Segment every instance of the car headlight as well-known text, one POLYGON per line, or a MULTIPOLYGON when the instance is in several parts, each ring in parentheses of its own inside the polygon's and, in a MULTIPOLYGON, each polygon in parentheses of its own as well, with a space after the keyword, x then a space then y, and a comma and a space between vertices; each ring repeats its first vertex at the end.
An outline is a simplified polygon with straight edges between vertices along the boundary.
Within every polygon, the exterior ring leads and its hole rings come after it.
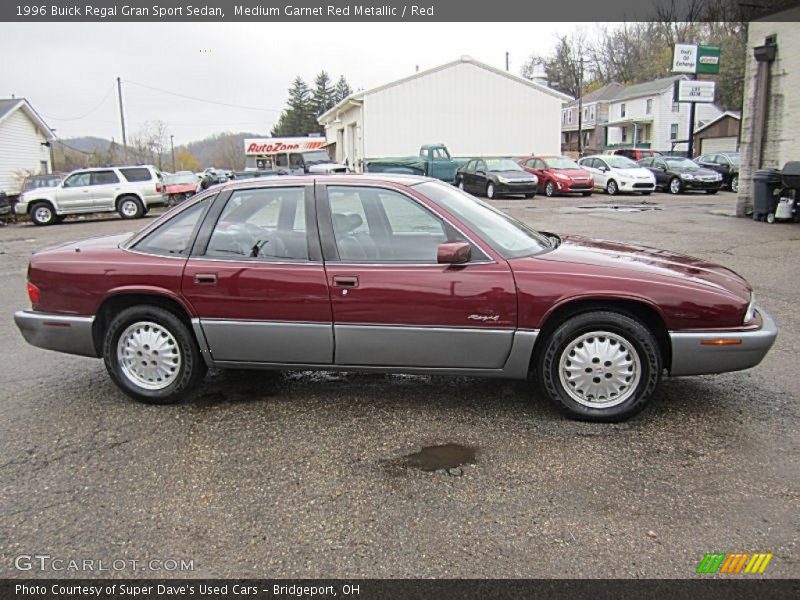
POLYGON ((755 318, 756 310, 755 299, 755 295, 751 291, 750 300, 745 313, 743 323, 748 324, 752 322, 755 318))
POLYGON ((720 173, 716 173, 715 180, 718 181, 722 180, 722 175, 720 173))
POLYGON ((688 173, 684 173, 683 175, 682 173, 682 178, 688 180, 694 180, 695 178, 695 176, 693 175, 688 173))
POLYGON ((505 184, 507 184, 511 183, 511 180, 507 178, 500 176, 498 176, 498 182, 505 184))

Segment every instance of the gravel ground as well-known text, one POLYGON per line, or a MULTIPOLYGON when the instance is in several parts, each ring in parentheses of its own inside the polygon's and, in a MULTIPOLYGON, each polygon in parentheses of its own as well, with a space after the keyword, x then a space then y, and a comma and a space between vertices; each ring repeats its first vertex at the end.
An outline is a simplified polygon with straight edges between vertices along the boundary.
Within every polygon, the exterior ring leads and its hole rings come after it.
POLYGON ((65 559, 193 559, 192 572, 122 570, 120 576, 265 577, 696 577, 694 570, 706 551, 759 551, 775 553, 765 577, 797 577, 800 519, 797 355, 792 340, 798 332, 799 226, 787 224, 768 225, 724 216, 736 206, 733 193, 712 196, 591 197, 498 201, 494 204, 541 229, 644 243, 717 261, 741 273, 755 286, 760 302, 779 322, 780 337, 764 364, 747 372, 666 381, 647 411, 619 426, 567 421, 527 383, 461 378, 315 373, 214 372, 194 399, 171 407, 144 406, 128 399, 112 385, 100 361, 56 354, 27 346, 12 323, 12 311, 25 306, 24 271, 29 253, 54 242, 125 231, 140 225, 113 218, 75 221, 44 229, 21 223, 0 229, 0 299, 7 315, 0 322, 4 366, 0 381, 0 577, 106 575, 115 573, 15 571, 12 561, 16 555, 42 553, 65 559), (464 465, 429 471, 423 447, 455 444, 439 453, 464 465))

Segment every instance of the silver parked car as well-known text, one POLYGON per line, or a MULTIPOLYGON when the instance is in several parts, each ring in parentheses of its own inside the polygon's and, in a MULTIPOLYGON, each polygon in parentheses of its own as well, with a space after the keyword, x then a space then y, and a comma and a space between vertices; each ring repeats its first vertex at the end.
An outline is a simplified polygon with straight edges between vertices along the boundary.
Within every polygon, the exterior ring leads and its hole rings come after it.
POLYGON ((139 218, 146 214, 152 205, 163 203, 163 185, 160 171, 149 165, 81 169, 71 172, 58 186, 33 189, 22 193, 14 211, 19 215, 29 215, 35 225, 48 225, 59 222, 68 215, 104 212, 117 212, 125 219, 139 218))

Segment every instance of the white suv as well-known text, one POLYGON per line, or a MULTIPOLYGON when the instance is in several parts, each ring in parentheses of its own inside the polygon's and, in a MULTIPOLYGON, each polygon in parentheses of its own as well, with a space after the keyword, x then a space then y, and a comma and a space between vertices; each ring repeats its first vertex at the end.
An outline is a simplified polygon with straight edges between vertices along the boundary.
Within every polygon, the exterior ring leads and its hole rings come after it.
POLYGON ((21 194, 15 208, 15 212, 20 215, 28 214, 35 225, 48 225, 59 222, 67 215, 117 211, 123 219, 139 218, 146 214, 152 205, 163 203, 161 174, 153 166, 145 165, 82 169, 71 173, 56 187, 34 189, 21 194))

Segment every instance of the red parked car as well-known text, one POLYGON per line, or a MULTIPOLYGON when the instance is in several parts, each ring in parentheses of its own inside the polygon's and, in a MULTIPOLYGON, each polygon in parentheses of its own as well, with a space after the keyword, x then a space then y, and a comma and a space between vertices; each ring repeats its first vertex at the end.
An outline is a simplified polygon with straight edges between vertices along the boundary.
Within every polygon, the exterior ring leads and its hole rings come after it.
POLYGON ((322 369, 466 375, 524 379, 533 373, 547 396, 574 418, 615 422, 639 412, 656 391, 664 369, 677 376, 747 369, 761 362, 777 335, 771 317, 755 307, 750 286, 737 273, 699 259, 647 248, 536 231, 487 204, 444 182, 413 176, 332 176, 250 179, 214 187, 177 206, 139 232, 65 244, 33 254, 30 260, 27 289, 33 309, 16 312, 15 321, 29 343, 43 348, 103 359, 111 378, 131 397, 150 403, 172 403, 199 384, 208 368, 322 369))
POLYGON ((171 206, 180 203, 195 193, 198 187, 199 181, 198 177, 192 172, 187 171, 164 176, 163 182, 164 186, 163 194, 165 199, 165 206, 171 206))
POLYGON ((549 197, 559 194, 580 193, 584 196, 590 196, 594 188, 593 178, 590 172, 584 169, 568 156, 532 156, 520 159, 519 163, 525 171, 534 174, 538 177, 538 190, 549 197))

